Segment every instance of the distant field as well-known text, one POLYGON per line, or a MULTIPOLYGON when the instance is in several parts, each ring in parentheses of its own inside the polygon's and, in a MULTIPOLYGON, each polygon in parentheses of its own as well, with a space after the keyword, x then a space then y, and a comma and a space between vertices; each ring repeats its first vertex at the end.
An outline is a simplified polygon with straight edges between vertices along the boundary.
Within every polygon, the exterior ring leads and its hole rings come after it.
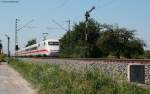
POLYGON ((68 71, 66 70, 61 68, 59 65, 47 64, 38 64, 31 62, 15 60, 11 60, 10 66, 11 66, 19 72, 26 79, 38 90, 38 94, 150 94, 150 89, 145 89, 137 86, 133 84, 130 84, 125 81, 118 82, 117 79, 113 79, 109 76, 102 73, 96 69, 91 70, 87 69, 81 72, 82 71, 72 71, 74 70, 68 71))

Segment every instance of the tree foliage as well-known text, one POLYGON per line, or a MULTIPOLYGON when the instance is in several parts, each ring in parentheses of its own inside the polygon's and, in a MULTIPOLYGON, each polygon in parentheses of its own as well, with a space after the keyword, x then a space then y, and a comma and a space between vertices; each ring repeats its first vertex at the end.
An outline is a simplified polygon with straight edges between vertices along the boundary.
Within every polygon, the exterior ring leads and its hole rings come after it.
POLYGON ((142 56, 146 59, 150 59, 150 50, 146 50, 145 52, 144 50, 144 55, 142 56))
POLYGON ((144 47, 145 46, 144 42, 136 37, 135 36, 135 30, 129 30, 125 28, 121 28, 118 26, 109 25, 105 24, 101 24, 97 22, 92 19, 90 19, 89 23, 88 21, 87 34, 87 40, 85 40, 85 23, 83 22, 78 23, 80 24, 75 24, 72 31, 65 34, 60 41, 60 53, 62 57, 66 57, 85 58, 93 58, 104 57, 108 57, 109 55, 114 56, 117 58, 122 58, 120 57, 129 58, 138 58, 138 56, 143 54, 144 50, 143 46, 144 47))
POLYGON ((33 40, 29 40, 26 45, 27 48, 29 46, 37 43, 36 40, 37 39, 31 39, 33 40))
POLYGON ((60 48, 61 56, 66 57, 74 57, 78 58, 83 57, 81 58, 90 57, 101 57, 99 56, 103 54, 102 53, 98 47, 96 46, 96 42, 99 37, 100 27, 100 26, 96 21, 92 20, 90 20, 88 24, 89 24, 88 28, 87 29, 87 42, 85 39, 85 23, 83 22, 78 23, 80 24, 75 24, 72 31, 71 32, 67 32, 60 41, 60 48))
POLYGON ((143 48, 145 45, 143 41, 135 37, 135 33, 134 35, 135 30, 129 30, 125 28, 120 28, 117 26, 109 26, 108 25, 109 29, 102 32, 101 35, 98 40, 97 43, 98 44, 100 48, 109 53, 109 55, 116 56, 118 58, 122 57, 120 56, 127 58, 137 58, 138 56, 143 54, 144 50, 144 48, 143 48))

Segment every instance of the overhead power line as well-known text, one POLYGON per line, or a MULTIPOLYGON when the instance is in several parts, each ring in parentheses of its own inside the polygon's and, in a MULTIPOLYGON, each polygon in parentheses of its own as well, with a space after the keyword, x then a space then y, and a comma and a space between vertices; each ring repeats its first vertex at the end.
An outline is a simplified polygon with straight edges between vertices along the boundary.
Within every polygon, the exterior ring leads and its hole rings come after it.
POLYGON ((64 7, 70 0, 65 0, 58 8, 64 7))
POLYGON ((62 29, 66 31, 69 31, 57 22, 54 20, 51 21, 62 29))
POLYGON ((32 20, 28 22, 24 25, 18 29, 16 30, 19 31, 24 28, 26 27, 30 27, 28 25, 34 21, 34 19, 32 19, 32 20))
POLYGON ((19 50, 18 41, 18 31, 22 30, 24 28, 28 27, 28 25, 34 21, 32 18, 32 20, 28 22, 24 25, 22 27, 18 28, 18 21, 20 21, 20 19, 16 19, 15 26, 15 51, 19 50))
MULTIPOLYGON (((109 0, 111 1, 107 2, 102 5, 97 6, 97 8, 103 8, 111 5, 117 1, 119 0, 109 0)), ((97 2, 101 3, 102 0, 97 0, 97 2)))
POLYGON ((3 3, 19 3, 19 1, 9 0, 1 0, 0 2, 3 3))

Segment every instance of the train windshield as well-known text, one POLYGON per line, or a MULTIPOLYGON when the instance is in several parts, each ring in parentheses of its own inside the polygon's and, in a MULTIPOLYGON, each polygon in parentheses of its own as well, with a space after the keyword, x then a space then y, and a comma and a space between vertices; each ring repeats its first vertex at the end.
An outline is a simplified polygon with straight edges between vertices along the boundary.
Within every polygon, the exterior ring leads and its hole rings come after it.
POLYGON ((49 45, 59 45, 59 42, 48 42, 49 45))

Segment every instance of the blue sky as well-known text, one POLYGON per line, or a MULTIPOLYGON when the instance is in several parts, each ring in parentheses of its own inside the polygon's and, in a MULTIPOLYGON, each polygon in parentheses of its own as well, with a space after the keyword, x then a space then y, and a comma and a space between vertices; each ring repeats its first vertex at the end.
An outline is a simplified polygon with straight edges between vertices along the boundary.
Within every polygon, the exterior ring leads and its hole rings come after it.
POLYGON ((52 20, 55 20, 60 24, 66 28, 67 28, 67 23, 65 22, 69 19, 71 20, 71 24, 77 23, 84 20, 84 15, 85 11, 90 9, 93 5, 97 8, 91 13, 91 17, 98 21, 98 22, 112 24, 118 24, 119 26, 137 30, 136 35, 137 36, 145 41, 147 45, 146 49, 150 49, 150 36, 149 38, 150 32, 149 34, 150 26, 150 0, 18 0, 21 1, 17 4, 0 3, 0 38, 3 42, 4 47, 4 51, 6 51, 7 42, 6 41, 5 34, 8 34, 11 38, 11 50, 14 50, 14 41, 15 23, 15 19, 18 18, 21 20, 18 23, 19 27, 23 26, 25 24, 29 21, 33 19, 35 21, 28 26, 34 28, 29 28, 27 27, 18 32, 19 38, 19 46, 23 47, 29 39, 37 38, 38 41, 42 40, 42 33, 47 32, 49 33, 48 38, 60 38, 65 32, 64 30, 60 29, 57 25, 52 22, 52 20), (51 29, 47 29, 47 28, 51 28, 51 29))

